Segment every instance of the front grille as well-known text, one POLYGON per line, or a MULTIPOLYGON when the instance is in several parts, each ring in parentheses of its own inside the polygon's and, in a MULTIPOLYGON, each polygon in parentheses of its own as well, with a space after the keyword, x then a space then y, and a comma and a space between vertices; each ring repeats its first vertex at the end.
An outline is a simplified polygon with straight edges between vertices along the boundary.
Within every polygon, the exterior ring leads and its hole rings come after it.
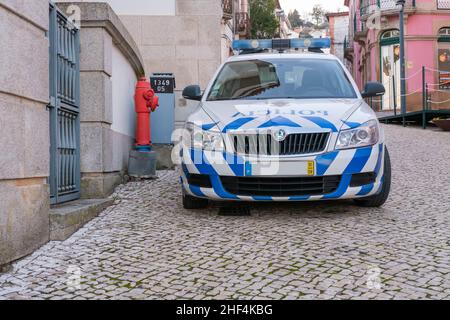
POLYGON ((289 134, 284 141, 279 142, 274 139, 271 134, 257 134, 231 134, 230 137, 234 148, 234 152, 238 154, 253 155, 277 155, 281 156, 290 155, 299 155, 323 152, 327 145, 331 133, 303 133, 289 134))
POLYGON ((249 196, 262 196, 283 197, 296 196, 323 195, 332 193, 337 190, 341 180, 341 176, 306 177, 241 177, 227 176, 225 177, 221 177, 221 181, 226 191, 234 195, 249 196))

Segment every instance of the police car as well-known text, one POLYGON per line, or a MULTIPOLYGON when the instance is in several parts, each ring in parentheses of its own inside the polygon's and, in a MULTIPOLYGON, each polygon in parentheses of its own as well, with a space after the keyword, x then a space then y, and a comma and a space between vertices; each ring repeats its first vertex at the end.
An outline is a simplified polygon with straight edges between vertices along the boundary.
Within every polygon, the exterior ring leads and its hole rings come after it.
POLYGON ((232 57, 221 66, 204 92, 197 86, 188 86, 183 92, 183 98, 200 101, 198 108, 188 117, 181 143, 179 165, 183 195, 183 206, 188 209, 207 207, 209 200, 226 201, 309 201, 343 199, 353 199, 360 206, 377 207, 383 205, 388 198, 391 181, 391 165, 383 131, 374 112, 366 103, 364 98, 384 95, 385 90, 382 84, 375 82, 367 83, 361 94, 346 67, 333 55, 321 53, 322 49, 330 47, 330 38, 314 39, 268 40, 246 40, 234 41, 233 48, 239 54, 232 57))

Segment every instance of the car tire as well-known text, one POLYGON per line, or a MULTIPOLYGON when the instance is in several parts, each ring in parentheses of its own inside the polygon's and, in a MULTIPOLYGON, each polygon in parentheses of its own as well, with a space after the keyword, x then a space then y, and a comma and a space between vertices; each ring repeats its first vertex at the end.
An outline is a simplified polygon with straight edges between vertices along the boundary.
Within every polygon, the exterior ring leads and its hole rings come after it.
POLYGON ((187 210, 196 209, 202 209, 207 207, 209 203, 210 202, 206 199, 199 198, 188 195, 183 192, 183 198, 182 200, 184 209, 189 209, 187 210))
POLYGON ((384 167, 384 178, 381 192, 379 194, 365 198, 359 199, 355 199, 355 203, 359 206, 364 207, 379 207, 383 205, 387 200, 390 192, 391 184, 391 165, 389 153, 387 148, 385 148, 384 167))

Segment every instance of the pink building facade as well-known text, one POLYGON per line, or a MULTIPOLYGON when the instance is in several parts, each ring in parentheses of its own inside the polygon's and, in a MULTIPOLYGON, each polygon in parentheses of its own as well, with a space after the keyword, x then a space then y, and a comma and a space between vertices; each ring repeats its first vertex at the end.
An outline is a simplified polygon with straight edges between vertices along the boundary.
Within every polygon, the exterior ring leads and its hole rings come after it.
MULTIPOLYGON (((428 101, 427 107, 434 109, 450 109, 450 63, 450 0, 406 0, 405 9, 405 34, 406 88, 407 110, 412 111, 423 109, 424 101, 428 101), (428 99, 424 99, 423 91, 429 94, 428 99), (425 83, 428 90, 423 90, 425 83)), ((379 110, 391 110, 395 108, 400 109, 400 84, 399 9, 396 5, 396 0, 345 0, 345 4, 349 9, 349 33, 345 46, 345 57, 348 61, 358 86, 362 89, 367 81, 379 81, 385 85, 386 93, 382 99, 373 102, 373 106, 379 110)))

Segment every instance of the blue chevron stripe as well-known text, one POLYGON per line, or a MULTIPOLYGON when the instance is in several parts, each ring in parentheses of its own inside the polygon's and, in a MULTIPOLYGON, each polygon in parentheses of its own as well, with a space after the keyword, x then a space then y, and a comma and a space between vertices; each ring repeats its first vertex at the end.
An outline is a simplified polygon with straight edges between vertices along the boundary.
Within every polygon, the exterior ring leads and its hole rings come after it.
POLYGON ((324 196, 323 199, 336 199, 340 197, 345 194, 345 193, 349 187, 352 175, 350 174, 344 174, 342 177, 341 182, 338 188, 335 192, 324 196))
POLYGON ((292 127, 300 127, 302 126, 284 117, 280 116, 277 117, 272 119, 271 119, 258 127, 259 128, 264 128, 281 126, 292 127))
POLYGON ((374 186, 373 182, 372 184, 365 185, 361 188, 360 192, 357 193, 357 196, 363 196, 368 194, 373 190, 374 186))
MULTIPOLYGON (((379 152, 377 162, 374 171, 377 177, 381 168, 381 164, 383 159, 383 152, 384 146, 385 145, 381 144, 377 147, 379 147, 379 152)), ((372 184, 364 185, 361 189, 357 196, 363 196, 368 194, 372 191, 375 186, 375 185, 373 182, 372 184)))
POLYGON ((253 120, 257 118, 253 117, 248 117, 246 118, 240 118, 232 122, 225 126, 225 127, 223 130, 224 134, 225 133, 229 130, 235 130, 240 128, 240 127, 253 120))
MULTIPOLYGON (((191 149, 191 158, 200 174, 205 174, 209 175, 211 180, 212 186, 214 190, 218 196, 224 199, 233 199, 240 200, 237 196, 231 194, 224 190, 217 172, 215 170, 211 164, 209 163, 204 155, 203 151, 199 150, 191 149), (195 160, 202 159, 201 163, 195 163, 195 160)), ((195 190, 192 192, 201 192, 201 190, 195 190)), ((192 191, 192 186, 190 186, 190 187, 192 191)))
POLYGON ((206 197, 206 195, 201 191, 200 187, 191 185, 189 185, 189 187, 192 193, 197 196, 202 197, 206 197))
POLYGON ((385 145, 381 144, 379 146, 379 151, 378 158, 374 171, 377 177, 381 167, 382 162, 383 160, 384 146, 385 145))
POLYGON ((317 175, 320 176, 324 175, 327 170, 336 158, 339 153, 339 151, 336 151, 322 155, 317 156, 316 159, 317 175))
POLYGON ((190 174, 188 169, 186 165, 186 164, 183 163, 182 165, 182 169, 187 179, 188 177, 189 179, 190 174))
POLYGON ((373 147, 366 147, 362 148, 356 149, 355 156, 354 154, 353 158, 347 167, 344 171, 344 174, 360 173, 366 164, 369 159, 373 149, 373 147))
POLYGON ((269 196, 252 196, 253 199, 257 201, 273 201, 273 198, 269 196))
POLYGON ((291 196, 290 198, 289 196, 289 201, 305 201, 310 199, 312 197, 308 196, 291 196))
POLYGON ((341 121, 351 129, 357 128, 357 127, 361 126, 361 123, 346 121, 343 120, 341 121))
POLYGON ((207 175, 217 174, 217 173, 213 167, 207 160, 202 150, 195 149, 191 149, 191 158, 193 162, 200 174, 209 174, 207 175))
POLYGON ((232 199, 239 200, 239 198, 235 195, 229 193, 224 189, 222 184, 218 175, 211 175, 210 177, 213 188, 216 194, 223 199, 232 199))
POLYGON ((383 187, 384 181, 385 180, 384 176, 383 176, 380 182, 380 185, 376 193, 377 195, 381 193, 383 187))
POLYGON ((202 130, 208 131, 209 130, 216 126, 219 123, 209 123, 211 124, 206 124, 202 125, 202 130))
POLYGON ((302 117, 314 123, 324 129, 330 129, 334 132, 338 132, 334 124, 323 118, 319 117, 307 116, 302 117))
POLYGON ((234 154, 224 152, 223 155, 226 162, 229 166, 230 168, 233 172, 235 176, 244 176, 244 166, 245 166, 244 162, 245 162, 243 158, 234 154))

